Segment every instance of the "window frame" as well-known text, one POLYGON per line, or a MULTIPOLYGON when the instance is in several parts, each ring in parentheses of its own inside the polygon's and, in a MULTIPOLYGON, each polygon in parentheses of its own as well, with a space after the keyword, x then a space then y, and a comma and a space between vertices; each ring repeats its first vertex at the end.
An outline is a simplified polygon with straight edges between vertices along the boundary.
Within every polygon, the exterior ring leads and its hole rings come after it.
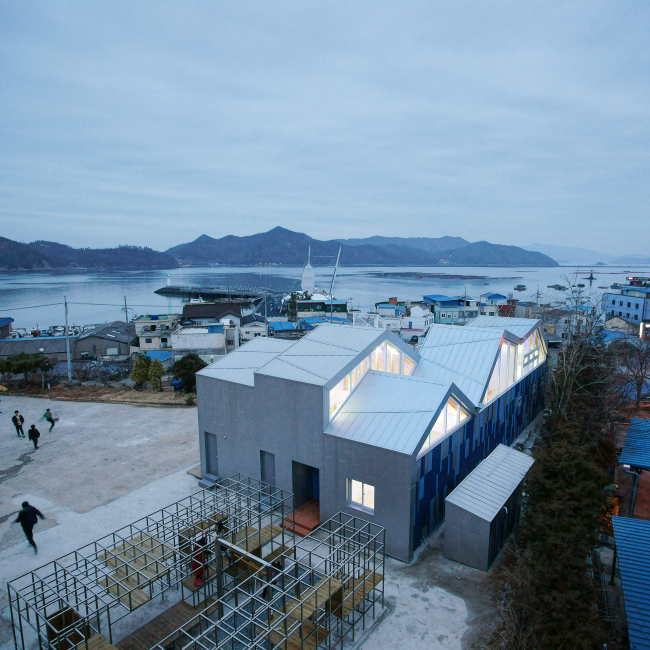
POLYGON ((355 479, 347 478, 346 481, 346 502, 347 506, 361 511, 368 514, 374 515, 375 509, 375 499, 376 495, 375 490, 375 486, 369 484, 355 479), (361 503, 352 500, 353 483, 357 483, 361 485, 361 503), (372 488, 372 507, 364 505, 366 496, 366 487, 372 488))

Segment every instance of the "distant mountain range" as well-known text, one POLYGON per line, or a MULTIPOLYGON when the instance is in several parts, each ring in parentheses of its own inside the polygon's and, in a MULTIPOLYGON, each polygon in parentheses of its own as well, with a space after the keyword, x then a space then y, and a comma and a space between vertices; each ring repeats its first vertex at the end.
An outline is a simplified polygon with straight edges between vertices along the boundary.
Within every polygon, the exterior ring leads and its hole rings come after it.
POLYGON ((462 238, 445 236, 437 238, 414 237, 408 238, 375 236, 362 239, 341 239, 336 241, 351 246, 369 245, 376 246, 387 246, 392 245, 401 246, 405 246, 422 250, 429 252, 435 252, 451 250, 466 246, 471 243, 462 238))
POLYGON ((176 260, 167 254, 145 248, 129 246, 107 249, 78 249, 52 242, 40 241, 24 244, 0 236, 0 270, 36 270, 84 268, 93 269, 162 269, 177 266, 176 260))
POLYGON ((518 247, 497 245, 486 242, 470 243, 461 238, 448 237, 436 238, 395 238, 373 237, 365 239, 323 241, 279 227, 267 232, 244 237, 228 236, 218 239, 203 235, 192 242, 171 248, 165 252, 183 263, 199 264, 218 263, 226 265, 254 265, 268 263, 292 265, 301 265, 305 263, 307 250, 310 245, 313 263, 319 264, 319 258, 325 258, 329 261, 336 257, 340 246, 342 264, 347 265, 415 265, 438 266, 448 265, 461 266, 558 266, 557 262, 542 253, 527 251, 518 247))
POLYGON ((343 265, 408 266, 516 266, 549 267, 558 266, 557 262, 541 252, 529 251, 522 248, 481 242, 471 243, 456 237, 424 238, 373 237, 362 239, 322 241, 281 227, 277 227, 267 232, 241 237, 229 235, 218 239, 203 234, 192 242, 175 246, 162 253, 151 249, 127 246, 107 249, 77 249, 57 243, 41 241, 24 244, 0 237, 0 270, 95 269, 156 269, 173 268, 179 263, 202 265, 213 263, 225 265, 255 265, 268 263, 300 266, 305 263, 309 246, 314 266, 330 263, 341 249, 341 261, 343 265))
POLYGON ((613 262, 616 258, 615 256, 608 254, 583 248, 558 245, 538 244, 523 246, 524 249, 543 253, 562 264, 576 264, 595 265, 599 262, 606 264, 613 262))
POLYGON ((646 265, 650 264, 650 257, 640 255, 616 256, 582 248, 557 245, 537 244, 533 244, 522 247, 527 250, 541 252, 562 264, 595 265, 599 263, 619 265, 634 264, 646 265))

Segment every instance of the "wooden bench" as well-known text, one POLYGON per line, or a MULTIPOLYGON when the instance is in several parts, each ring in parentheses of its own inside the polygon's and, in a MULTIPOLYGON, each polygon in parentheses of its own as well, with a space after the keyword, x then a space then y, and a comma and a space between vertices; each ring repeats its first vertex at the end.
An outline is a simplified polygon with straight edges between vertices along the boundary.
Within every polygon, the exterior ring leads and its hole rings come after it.
POLYGON ((116 646, 111 644, 102 634, 96 634, 76 646, 75 650, 116 650, 116 646))
POLYGON ((118 650, 148 650, 177 630, 181 629, 200 612, 183 601, 180 601, 116 644, 118 650))
POLYGON ((265 556, 263 559, 266 562, 271 563, 278 558, 286 554, 295 556, 295 548, 282 545, 273 551, 265 556))
POLYGON ((132 611, 149 601, 151 597, 141 588, 147 584, 138 583, 133 577, 118 578, 113 576, 108 576, 99 580, 98 583, 110 593, 117 598, 132 611))
POLYGON ((306 621, 300 625, 299 629, 291 633, 286 639, 282 631, 283 624, 279 623, 276 628, 266 634, 262 628, 257 628, 258 637, 263 636, 267 637, 274 648, 280 648, 280 650, 314 650, 324 642, 329 635, 328 629, 319 626, 316 633, 316 625, 310 621, 306 621))
POLYGON ((343 585, 343 589, 339 592, 333 595, 330 606, 333 614, 338 617, 343 619, 347 617, 351 612, 383 579, 383 575, 377 572, 366 570, 362 575, 357 578, 347 580, 343 585))

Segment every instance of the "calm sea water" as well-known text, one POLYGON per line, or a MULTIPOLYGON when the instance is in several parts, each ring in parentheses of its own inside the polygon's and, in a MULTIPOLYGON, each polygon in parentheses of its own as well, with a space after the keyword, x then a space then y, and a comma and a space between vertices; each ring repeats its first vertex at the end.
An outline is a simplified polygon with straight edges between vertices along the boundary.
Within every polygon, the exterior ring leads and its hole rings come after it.
MULTIPOLYGON (((257 270, 246 267, 221 267, 217 269, 203 268, 163 271, 8 273, 0 274, 0 317, 10 316, 15 320, 14 327, 43 328, 64 323, 64 309, 62 303, 65 295, 69 303, 69 323, 78 325, 124 319, 124 300, 126 296, 130 319, 136 314, 173 312, 182 309, 182 300, 158 295, 153 291, 164 286, 169 275, 172 284, 219 286, 266 288, 287 291, 300 288, 301 267, 274 267, 257 270)), ((590 291, 588 281, 579 279, 589 275, 589 269, 572 267, 519 269, 505 268, 466 268, 442 269, 438 267, 390 267, 344 267, 339 270, 334 286, 334 295, 341 299, 351 298, 355 308, 366 310, 374 307, 375 303, 396 295, 401 300, 420 300, 424 294, 467 295, 475 298, 488 291, 514 295, 521 300, 534 299, 539 286, 541 300, 548 302, 561 300, 565 294, 546 288, 552 284, 568 284, 567 279, 586 283, 586 293, 595 297, 603 291, 597 288, 621 281, 629 274, 648 275, 648 269, 624 269, 620 267, 601 267, 593 270, 597 278, 590 291), (378 273, 415 272, 422 273, 442 273, 489 276, 486 280, 377 277, 378 273), (524 284, 528 289, 523 292, 513 291, 515 284, 524 284)), ((332 276, 332 267, 316 268, 316 285, 328 291, 332 276)))

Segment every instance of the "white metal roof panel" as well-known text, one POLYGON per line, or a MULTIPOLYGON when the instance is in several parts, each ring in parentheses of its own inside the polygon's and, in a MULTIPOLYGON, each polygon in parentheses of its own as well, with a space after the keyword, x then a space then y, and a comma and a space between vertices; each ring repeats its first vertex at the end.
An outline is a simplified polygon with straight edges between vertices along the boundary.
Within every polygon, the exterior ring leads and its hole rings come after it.
POLYGON ((534 462, 533 458, 512 448, 501 444, 482 462, 446 497, 446 501, 451 503, 489 522, 493 520, 511 495, 519 485, 534 462))
POLYGON ((538 319, 515 318, 501 317, 479 316, 476 318, 466 323, 465 328, 485 328, 500 327, 512 331, 511 327, 518 327, 527 328, 528 333, 542 322, 538 319))
POLYGON ((325 431, 327 434, 408 454, 412 454, 418 446, 423 436, 432 425, 435 417, 453 387, 419 379, 380 372, 370 371, 334 417, 325 431))
POLYGON ((267 364, 257 372, 257 374, 285 379, 293 381, 318 385, 322 386, 326 384, 328 380, 318 374, 316 368, 307 369, 303 369, 292 363, 286 362, 278 357, 267 364))
POLYGON ((453 382, 476 404, 479 404, 499 350, 503 332, 490 330, 469 330, 463 327, 441 326, 445 329, 432 327, 420 352, 420 358, 413 376, 441 382, 453 382))
POLYGON ((291 346, 293 342, 274 340, 263 336, 240 347, 197 373, 199 375, 246 385, 254 386, 254 373, 291 346))
POLYGON ((382 329, 355 327, 351 327, 347 325, 323 324, 318 327, 302 339, 297 342, 296 346, 300 346, 303 342, 314 341, 347 349, 357 353, 363 350, 377 340, 382 338, 386 331, 382 329))

